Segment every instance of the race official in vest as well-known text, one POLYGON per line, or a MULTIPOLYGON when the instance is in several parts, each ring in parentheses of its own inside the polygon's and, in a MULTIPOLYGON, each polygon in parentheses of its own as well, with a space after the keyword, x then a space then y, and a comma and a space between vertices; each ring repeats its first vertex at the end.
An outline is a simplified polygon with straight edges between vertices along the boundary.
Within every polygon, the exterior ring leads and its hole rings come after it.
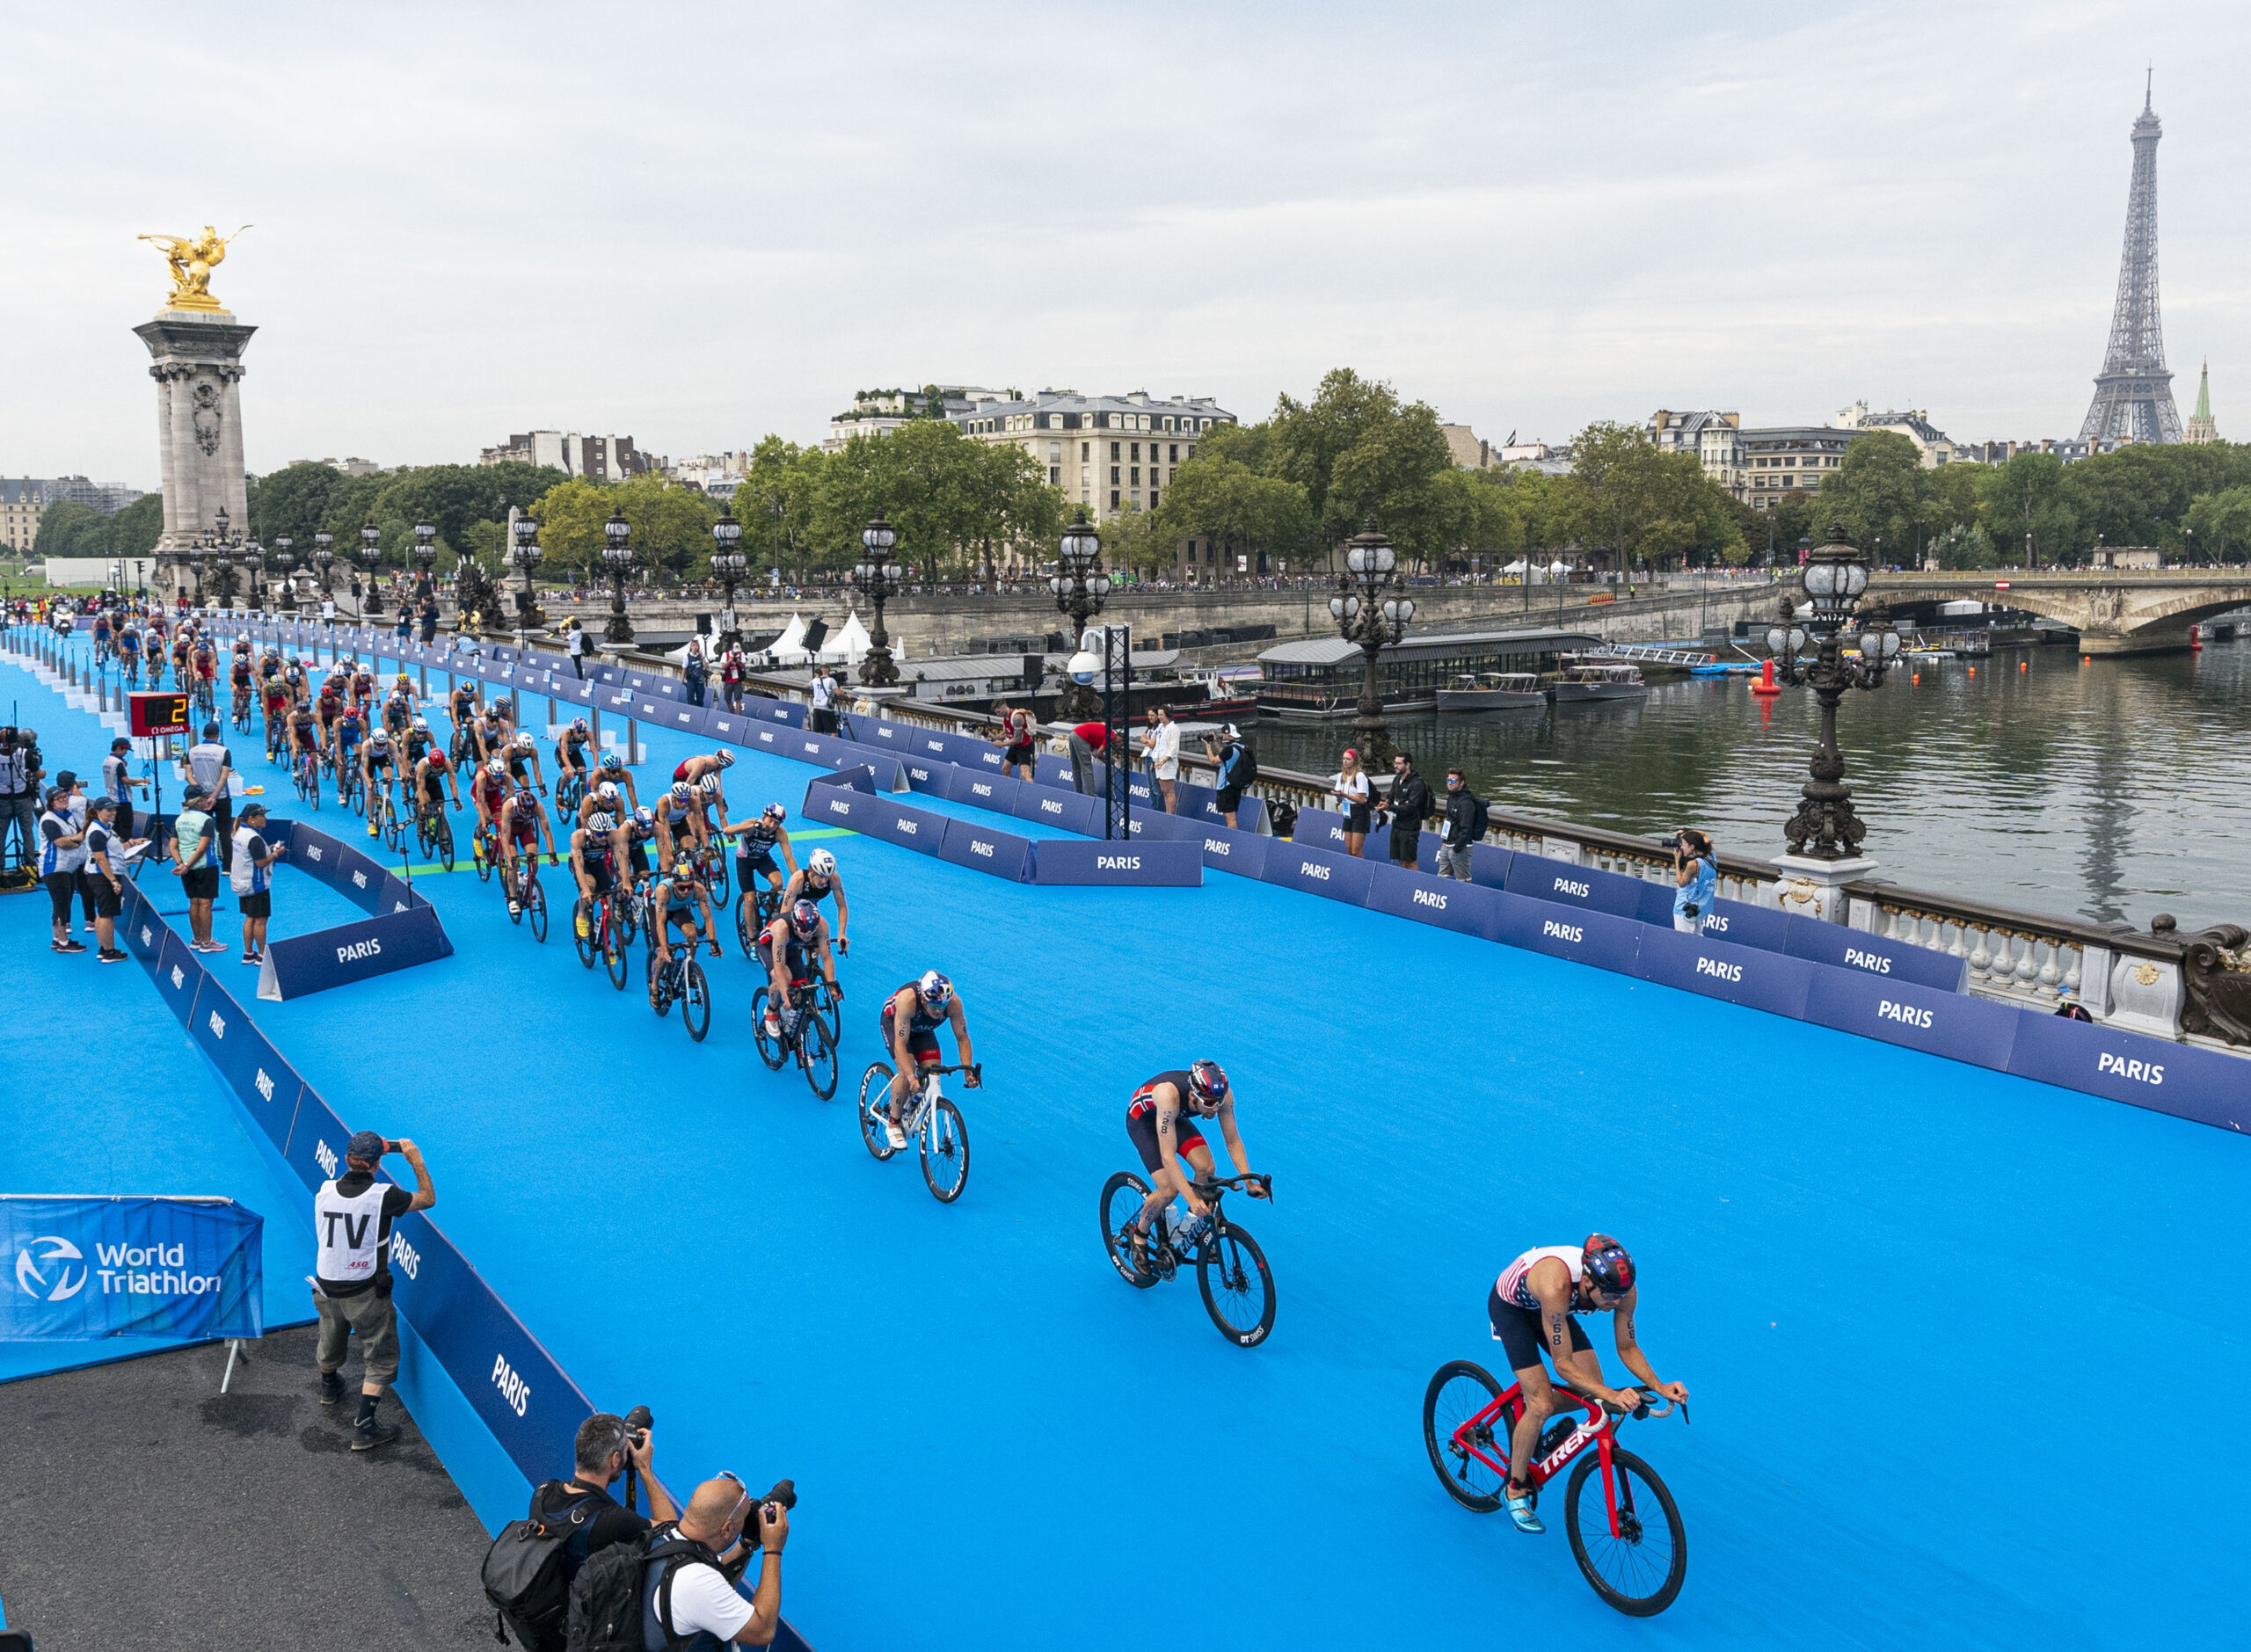
POLYGON ((317 1263, 313 1293, 319 1321, 317 1356, 321 1401, 332 1406, 343 1399, 346 1386, 340 1374, 351 1334, 360 1336, 363 1367, 360 1404, 350 1446, 355 1452, 369 1451, 397 1440, 400 1428, 377 1423, 377 1401, 398 1373, 399 1350, 386 1247, 394 1218, 434 1206, 436 1194, 424 1159, 412 1140, 390 1141, 374 1132, 361 1131, 346 1145, 345 1175, 321 1184, 313 1199, 317 1263), (415 1173, 414 1192, 375 1180, 375 1170, 386 1152, 402 1154, 415 1173))
POLYGON ((82 873, 88 857, 84 831, 71 808, 72 791, 68 786, 56 785, 48 795, 47 806, 38 825, 41 842, 38 870, 51 898, 53 934, 50 949, 59 953, 79 953, 87 950, 71 936, 71 913, 74 897, 79 894, 82 873))
POLYGON ((131 739, 120 736, 113 740, 110 754, 104 759, 102 768, 102 795, 113 799, 117 804, 115 831, 120 839, 128 841, 132 838, 135 822, 132 794, 135 789, 147 789, 151 782, 145 777, 135 777, 130 773, 131 739))
POLYGON ((233 810, 230 782, 234 775, 230 750, 221 742, 222 726, 214 720, 204 726, 202 740, 189 749, 188 762, 192 781, 208 795, 222 869, 232 869, 233 810))

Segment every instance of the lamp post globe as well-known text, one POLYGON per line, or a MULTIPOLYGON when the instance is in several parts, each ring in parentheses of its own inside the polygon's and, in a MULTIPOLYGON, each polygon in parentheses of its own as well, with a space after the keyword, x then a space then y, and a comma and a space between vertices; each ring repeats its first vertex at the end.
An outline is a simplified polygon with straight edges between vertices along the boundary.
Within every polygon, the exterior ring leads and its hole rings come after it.
POLYGON ((529 517, 519 515, 512 524, 513 542, 509 549, 509 557, 520 574, 521 584, 516 598, 519 628, 527 631, 544 625, 545 616, 535 602, 533 578, 535 570, 543 561, 544 552, 538 542, 538 524, 529 517))
POLYGON ((332 549, 333 535, 325 530, 317 531, 314 536, 316 549, 311 558, 321 589, 324 604, 332 595, 332 570, 336 557, 332 549))
POLYGON ((634 639, 634 630, 627 615, 623 593, 624 583, 632 564, 632 553, 630 544, 630 528, 621 511, 615 510, 603 524, 605 541, 601 554, 614 586, 610 616, 604 630, 604 641, 629 645, 634 639))
POLYGON ((735 593, 747 570, 747 559, 739 549, 743 526, 733 515, 731 502, 726 502, 710 528, 714 547, 710 558, 710 574, 723 585, 724 604, 718 640, 722 646, 732 646, 739 641, 739 629, 735 612, 735 593))
POLYGON ((420 600, 428 600, 433 593, 432 569, 437 551, 435 542, 437 529, 426 519, 419 519, 413 528, 414 542, 408 550, 416 568, 415 597, 420 600))
POLYGON ((376 591, 375 575, 382 557, 381 530, 372 520, 360 529, 359 558, 367 571, 368 580, 361 603, 361 615, 382 613, 381 599, 376 591))
MULTIPOLYGON (((1048 581, 1059 611, 1070 620, 1073 655, 1080 653, 1087 625, 1103 608, 1111 583, 1100 564, 1101 538, 1082 506, 1060 535, 1058 547, 1058 573, 1048 581)), ((1089 720, 1099 713, 1099 697, 1090 685, 1079 683, 1067 674, 1062 700, 1063 716, 1075 720, 1089 720)))
POLYGON ((1403 588, 1396 571, 1396 552, 1371 514, 1345 548, 1345 571, 1338 579, 1338 595, 1330 599, 1330 612, 1344 639, 1357 645, 1363 653, 1363 682, 1352 729, 1363 766, 1380 773, 1388 768, 1394 753, 1383 713, 1379 661, 1381 649, 1401 643, 1416 608, 1412 600, 1388 593, 1403 588))
POLYGON ((856 582, 869 598, 875 610, 875 622, 869 649, 858 667, 861 684, 873 688, 894 687, 900 681, 885 621, 885 605, 897 589, 901 578, 901 570, 889 557, 897 542, 896 531, 879 509, 863 531, 863 557, 855 569, 856 582))
POLYGON ((1853 804, 1836 731, 1836 712, 1848 689, 1874 690, 1901 653, 1901 639, 1879 601, 1861 608, 1871 571, 1869 557, 1847 542, 1841 527, 1832 526, 1819 547, 1802 541, 1803 612, 1788 598, 1783 599, 1779 620, 1766 634, 1778 680, 1812 689, 1820 710, 1819 733, 1798 809, 1784 828, 1790 855, 1831 862, 1857 860, 1867 832, 1853 804), (1857 649, 1857 658, 1847 658, 1847 643, 1857 649))
POLYGON ((295 566, 293 562, 294 536, 285 532, 276 536, 274 549, 278 554, 281 577, 280 587, 277 605, 279 611, 285 613, 295 613, 297 608, 295 587, 295 566))

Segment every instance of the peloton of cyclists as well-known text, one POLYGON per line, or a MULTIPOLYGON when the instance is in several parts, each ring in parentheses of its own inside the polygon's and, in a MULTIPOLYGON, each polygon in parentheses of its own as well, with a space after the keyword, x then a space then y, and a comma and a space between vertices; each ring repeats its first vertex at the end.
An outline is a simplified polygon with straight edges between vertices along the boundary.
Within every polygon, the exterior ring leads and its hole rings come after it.
POLYGON ((903 1125, 907 1109, 922 1088, 921 1067, 942 1061, 935 1031, 941 1025, 950 1023, 966 1086, 979 1088, 963 1002, 947 977, 936 970, 928 970, 916 980, 901 986, 885 999, 878 1018, 883 1046, 891 1056, 893 1073, 885 1131, 892 1147, 905 1148, 907 1139, 903 1125))
MULTIPOLYGON (((1249 1161, 1239 1132, 1231 1087, 1223 1067, 1206 1059, 1155 1076, 1135 1090, 1126 1114, 1126 1132, 1149 1175, 1152 1188, 1140 1212, 1128 1222, 1126 1233, 1136 1267, 1146 1270, 1151 1225, 1176 1196, 1186 1206, 1191 1224, 1209 1218, 1209 1207, 1196 1191, 1195 1180, 1211 1178, 1214 1168, 1213 1154, 1198 1126, 1198 1121, 1217 1119, 1232 1164, 1237 1175, 1250 1175, 1249 1161)), ((1254 1197, 1265 1197, 1261 1184, 1250 1183, 1245 1188, 1254 1197)))
MULTIPOLYGON (((810 903, 801 901, 783 911, 760 930, 753 948, 754 957, 766 972, 769 984, 764 1020, 768 1037, 778 1037, 784 1027, 781 1016, 790 1002, 790 986, 795 981, 810 978, 810 964, 816 960, 833 997, 841 1003, 843 994, 836 980, 827 924, 817 908, 810 903)), ((795 1030, 795 1010, 791 1010, 790 1026, 795 1030)))
POLYGON ((1643 1403, 1640 1394, 1607 1386, 1589 1339, 1574 1317, 1584 1313, 1613 1313, 1615 1347, 1621 1363, 1647 1386, 1678 1402, 1689 1398, 1686 1386, 1659 1379, 1634 1335, 1634 1313, 1638 1302, 1637 1273, 1632 1260, 1615 1238, 1594 1233, 1579 1247, 1540 1247, 1523 1252, 1502 1271, 1488 1296, 1489 1321, 1522 1389, 1523 1410, 1512 1435, 1510 1479, 1505 1490, 1508 1512, 1519 1531, 1537 1534, 1546 1530, 1536 1513, 1529 1473, 1541 1428, 1558 1406, 1541 1355, 1546 1354, 1566 1385, 1606 1407, 1629 1411, 1643 1403))

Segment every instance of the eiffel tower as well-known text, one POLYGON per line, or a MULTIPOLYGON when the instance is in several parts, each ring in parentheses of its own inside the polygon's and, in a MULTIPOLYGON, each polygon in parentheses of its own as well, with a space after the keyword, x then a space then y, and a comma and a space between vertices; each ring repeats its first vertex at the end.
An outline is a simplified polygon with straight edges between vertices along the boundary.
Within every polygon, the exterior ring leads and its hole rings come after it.
POLYGON ((2165 364, 2159 304, 2155 153, 2162 131, 2146 86, 2145 107, 2131 129, 2133 164, 2120 274, 2109 346, 2079 440, 2090 444, 2128 440, 2137 442, 2178 443, 2183 440, 2182 426, 2170 392, 2171 375, 2165 364))

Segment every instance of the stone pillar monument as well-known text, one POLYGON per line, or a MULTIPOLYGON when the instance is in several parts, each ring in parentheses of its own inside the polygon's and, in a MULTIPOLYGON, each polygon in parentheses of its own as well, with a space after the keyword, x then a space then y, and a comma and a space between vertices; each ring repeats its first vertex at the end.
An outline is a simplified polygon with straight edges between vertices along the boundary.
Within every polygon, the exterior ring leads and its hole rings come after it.
POLYGON ((255 328, 240 324, 209 292, 210 270, 225 258, 227 242, 208 225, 200 237, 144 237, 165 252, 175 284, 164 310, 134 330, 149 350, 157 388, 164 526, 157 547, 159 583, 176 593, 191 577, 176 554, 215 530, 217 513, 223 507, 235 534, 250 534, 238 384, 244 371, 239 360, 255 328))

